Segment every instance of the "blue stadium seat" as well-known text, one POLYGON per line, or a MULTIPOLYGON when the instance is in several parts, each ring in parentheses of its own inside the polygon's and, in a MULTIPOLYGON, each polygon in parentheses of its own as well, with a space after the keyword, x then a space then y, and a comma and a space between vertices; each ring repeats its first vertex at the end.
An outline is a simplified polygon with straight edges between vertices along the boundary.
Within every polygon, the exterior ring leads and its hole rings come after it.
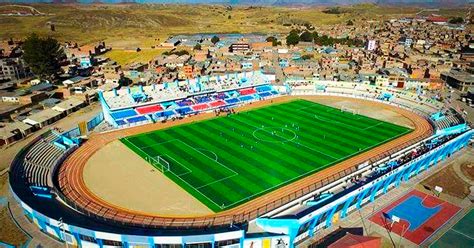
POLYGON ((125 120, 129 123, 132 123, 145 121, 148 120, 145 116, 135 116, 137 117, 128 118, 125 120))
POLYGON ((229 98, 231 99, 227 99, 224 101, 228 104, 235 104, 239 102, 239 99, 235 98, 229 98))
POLYGON ((252 95, 248 95, 240 97, 239 96, 239 100, 242 101, 249 101, 254 99, 254 96, 252 95))
POLYGON ((111 113, 112 117, 117 120, 119 119, 123 119, 131 117, 137 115, 137 112, 135 110, 131 109, 127 109, 123 110, 117 111, 111 113))

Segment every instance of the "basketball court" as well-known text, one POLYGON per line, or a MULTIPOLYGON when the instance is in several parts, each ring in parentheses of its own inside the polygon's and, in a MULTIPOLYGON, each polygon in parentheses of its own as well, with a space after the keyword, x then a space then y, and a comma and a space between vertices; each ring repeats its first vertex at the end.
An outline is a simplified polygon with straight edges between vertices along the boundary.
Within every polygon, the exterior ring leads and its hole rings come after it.
POLYGON ((370 220, 391 232, 396 234, 418 245, 421 244, 435 233, 461 210, 461 208, 448 202, 442 200, 435 196, 426 194, 417 190, 413 190, 399 199, 395 201, 371 217, 370 220))

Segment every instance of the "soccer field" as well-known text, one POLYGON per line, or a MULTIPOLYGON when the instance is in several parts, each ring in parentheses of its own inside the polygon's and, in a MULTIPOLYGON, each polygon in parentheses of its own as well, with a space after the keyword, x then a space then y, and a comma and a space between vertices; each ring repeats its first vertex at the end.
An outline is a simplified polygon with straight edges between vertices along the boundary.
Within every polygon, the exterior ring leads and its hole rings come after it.
POLYGON ((407 128, 304 100, 294 100, 294 101, 271 105, 253 110, 141 134, 120 139, 123 143, 215 212, 231 208, 282 186, 335 164, 357 154, 382 144, 411 131, 407 128))

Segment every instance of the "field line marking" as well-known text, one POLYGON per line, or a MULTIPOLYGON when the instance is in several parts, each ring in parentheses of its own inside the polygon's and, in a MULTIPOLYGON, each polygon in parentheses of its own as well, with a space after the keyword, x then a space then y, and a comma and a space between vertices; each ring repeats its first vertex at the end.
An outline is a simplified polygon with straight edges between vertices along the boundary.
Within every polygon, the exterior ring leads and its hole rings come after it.
MULTIPOLYGON (((306 147, 306 148, 323 155, 329 157, 334 158, 332 159, 337 159, 337 158, 320 151, 314 149, 303 144, 295 142, 294 139, 290 140, 288 140, 284 137, 277 134, 273 134, 276 136, 284 140, 280 142, 290 142, 301 146, 306 147)), ((266 130, 255 126, 248 123, 244 123, 244 122, 236 118, 233 118, 236 120, 247 125, 251 126, 255 128, 263 131, 270 134, 272 133, 266 130)))
MULTIPOLYGON (((180 176, 185 175, 183 174, 177 175, 176 173, 171 170, 170 171, 171 173, 190 187, 192 188, 201 195, 217 206, 218 208, 223 209, 222 205, 217 204, 217 203, 204 194, 198 189, 182 178, 180 176)), ((177 141, 181 142, 183 144, 195 150, 199 153, 211 160, 215 161, 200 151, 183 141, 179 139, 174 139, 172 140, 167 141, 154 145, 157 145, 168 142, 177 141)), ((132 142, 128 141, 126 137, 127 142, 131 144, 147 156, 149 157, 159 164, 156 160, 147 153, 137 146, 132 142)), ((239 174, 238 173, 228 167, 217 161, 214 162, 216 162, 223 166, 230 171, 231 171, 235 174, 231 176, 235 176, 239 174)), ((185 166, 189 171, 190 169, 185 166)), ((167 156, 171 158, 171 156, 167 155, 167 156)), ((165 174, 167 173, 162 173, 165 174)), ((213 183, 215 182, 210 182, 213 183)), ((226 207, 228 206, 223 206, 226 207)))
MULTIPOLYGON (((129 141, 127 137, 123 138, 130 144, 132 145, 140 151, 146 156, 145 159, 145 161, 148 161, 148 157, 152 160, 158 164, 160 164, 156 159, 151 156, 146 152, 144 151, 139 147, 132 142, 129 141)), ((152 164, 151 162, 152 166, 156 168, 153 163, 152 164)), ((162 173, 164 174, 163 170, 162 173)))
POLYGON ((183 144, 189 147, 197 152, 201 154, 210 160, 215 162, 227 169, 235 174, 239 175, 238 174, 240 173, 238 173, 225 165, 218 161, 211 158, 207 155, 203 153, 203 152, 192 146, 188 144, 180 139, 176 139, 179 141, 183 144))
MULTIPOLYGON (((324 111, 328 113, 335 112, 337 110, 341 111, 342 112, 346 112, 348 111, 343 111, 335 107, 323 105, 323 106, 328 107, 331 109, 329 110, 324 111)), ((309 109, 317 107, 317 105, 312 105, 314 106, 307 106, 295 109, 295 111, 300 111, 304 109, 309 109)), ((359 117, 352 119, 355 120, 359 120, 363 118, 362 116, 357 116, 359 117)))
POLYGON ((142 149, 156 146, 167 143, 172 142, 178 139, 170 139, 172 140, 167 140, 162 142, 156 143, 155 144, 146 146, 140 147, 142 149))
POLYGON ((281 186, 293 180, 295 181, 300 179, 304 177, 309 174, 313 173, 319 169, 323 170, 323 169, 327 168, 327 166, 331 164, 334 165, 342 161, 343 161, 349 157, 354 156, 357 154, 360 154, 377 146, 391 139, 395 139, 402 136, 411 131, 412 130, 408 130, 395 137, 388 138, 376 144, 366 148, 363 150, 353 153, 347 155, 335 161, 325 164, 318 168, 314 168, 313 170, 306 172, 300 175, 282 182, 278 184, 266 189, 241 199, 241 200, 234 202, 225 207, 228 207, 233 206, 249 199, 257 195, 267 192, 272 191, 272 190, 281 186))
POLYGON ((201 195, 207 199, 219 208, 222 209, 223 209, 223 207, 215 202, 207 196, 200 191, 195 188, 195 187, 185 180, 180 177, 173 172, 171 170, 170 172, 186 184, 190 187, 192 188, 201 195))
POLYGON ((210 150, 202 148, 196 148, 197 150, 206 151, 207 151, 213 154, 215 158, 215 161, 219 160, 218 159, 218 155, 214 152, 210 150))
POLYGON ((315 115, 315 118, 322 121, 330 123, 339 123, 341 125, 347 126, 347 127, 361 130, 362 131, 366 131, 368 129, 384 124, 384 122, 379 122, 373 125, 367 126, 365 128, 361 128, 354 125, 350 125, 336 120, 325 119, 327 118, 317 115, 315 115))
MULTIPOLYGON (((172 160, 176 162, 186 169, 187 171, 188 169, 188 172, 180 174, 179 176, 185 175, 193 172, 192 171, 191 169, 190 169, 186 166, 171 156, 167 154, 162 155, 165 156, 166 156, 172 160)), ((170 170, 171 172, 171 169, 170 170)))
POLYGON ((200 189, 211 185, 233 177, 237 176, 239 174, 234 174, 214 181, 198 187, 194 189, 198 190, 200 189))
POLYGON ((306 147, 306 148, 318 153, 319 153, 328 157, 330 157, 337 160, 339 158, 337 158, 333 156, 320 151, 314 149, 301 143, 297 143, 293 141, 291 141, 291 142, 301 146, 306 147))
POLYGON ((371 126, 366 127, 366 128, 361 129, 359 130, 364 130, 364 131, 377 126, 384 124, 384 122, 380 122, 371 126))
MULTIPOLYGON (((470 235, 465 234, 462 232, 458 231, 453 228, 451 228, 451 231, 453 231, 459 234, 464 236, 469 239, 474 240, 474 237, 468 236, 470 235)), ((449 230, 448 231, 449 233, 449 230)))

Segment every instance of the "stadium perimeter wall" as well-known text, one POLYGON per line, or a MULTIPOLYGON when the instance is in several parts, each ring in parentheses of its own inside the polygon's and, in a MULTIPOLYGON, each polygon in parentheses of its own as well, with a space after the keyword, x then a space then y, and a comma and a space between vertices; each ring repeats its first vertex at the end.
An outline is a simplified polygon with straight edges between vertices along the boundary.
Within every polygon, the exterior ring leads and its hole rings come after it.
POLYGON ((85 228, 63 223, 57 219, 53 219, 35 210, 26 204, 12 191, 14 197, 21 205, 26 216, 44 232, 60 240, 65 240, 70 244, 86 247, 127 247, 146 246, 152 247, 156 244, 172 244, 178 247, 184 247, 188 244, 205 243, 214 247, 215 242, 231 240, 238 243, 227 247, 249 247, 253 243, 255 248, 265 244, 272 244, 275 239, 282 240, 288 240, 291 246, 308 237, 314 235, 315 231, 332 225, 334 216, 339 214, 342 219, 350 212, 360 207, 365 203, 375 200, 376 196, 385 192, 391 188, 399 186, 402 181, 407 181, 411 177, 424 170, 432 168, 440 161, 465 146, 473 136, 474 132, 471 130, 458 137, 388 174, 361 189, 356 192, 349 193, 333 202, 329 202, 326 206, 299 219, 291 219, 284 222, 260 219, 256 221, 266 231, 279 230, 279 234, 283 230, 285 235, 280 235, 255 238, 251 236, 246 237, 245 230, 201 235, 181 236, 152 236, 126 235, 97 231, 90 227, 85 228))

